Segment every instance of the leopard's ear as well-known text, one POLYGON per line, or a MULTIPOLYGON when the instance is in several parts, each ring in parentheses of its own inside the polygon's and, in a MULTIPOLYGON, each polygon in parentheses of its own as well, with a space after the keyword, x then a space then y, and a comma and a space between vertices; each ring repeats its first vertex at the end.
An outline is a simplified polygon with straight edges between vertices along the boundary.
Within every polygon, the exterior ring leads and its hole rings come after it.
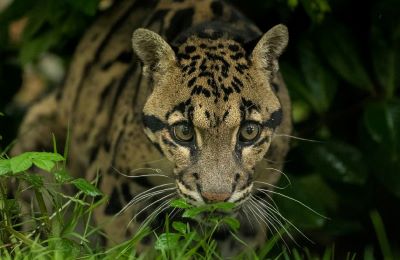
POLYGON ((280 24, 275 26, 263 35, 256 45, 251 55, 252 62, 257 66, 264 69, 273 74, 279 70, 278 59, 281 54, 286 47, 288 43, 289 36, 288 35, 288 28, 284 25, 280 24))
POLYGON ((156 73, 159 76, 165 73, 171 65, 175 64, 176 60, 175 54, 171 47, 161 36, 156 33, 144 28, 139 28, 134 31, 132 38, 132 44, 134 52, 138 55, 139 59, 143 62, 143 73, 144 75, 153 77, 156 73))

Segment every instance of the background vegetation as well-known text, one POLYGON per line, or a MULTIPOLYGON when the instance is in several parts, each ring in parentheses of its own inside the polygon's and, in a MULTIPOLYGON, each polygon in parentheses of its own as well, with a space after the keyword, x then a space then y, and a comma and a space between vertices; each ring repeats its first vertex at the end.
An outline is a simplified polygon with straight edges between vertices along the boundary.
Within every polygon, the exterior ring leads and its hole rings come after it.
MULTIPOLYGON (((299 237, 300 246, 321 254, 333 246, 337 256, 344 256, 349 252, 355 253, 360 258, 395 258, 400 256, 400 181, 400 3, 395 0, 368 1, 324 0, 271 0, 241 1, 232 1, 265 31, 277 22, 288 25, 290 33, 290 44, 281 61, 281 69, 292 96, 295 127, 294 136, 317 141, 313 142, 293 139, 285 170, 292 184, 281 192, 304 202, 330 219, 325 219, 288 200, 276 198, 282 213, 291 220, 314 241, 314 245, 299 237)), ((43 60, 49 57, 63 68, 67 65, 79 38, 87 27, 100 13, 98 0, 70 0, 54 1, 14 0, 12 4, 0 14, 0 111, 4 113, 0 118, 0 150, 12 142, 23 110, 12 101, 28 72, 32 70, 48 85, 57 85, 61 77, 52 76, 43 69, 43 60), (29 20, 20 38, 14 39, 10 36, 10 26, 16 21, 29 16, 29 20)))

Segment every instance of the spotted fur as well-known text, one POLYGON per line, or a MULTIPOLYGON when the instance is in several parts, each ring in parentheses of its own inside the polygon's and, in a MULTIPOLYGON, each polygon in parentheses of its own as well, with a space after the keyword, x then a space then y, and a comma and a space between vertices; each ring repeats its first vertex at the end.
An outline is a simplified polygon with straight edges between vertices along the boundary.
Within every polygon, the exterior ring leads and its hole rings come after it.
MULTIPOLYGON (((278 59, 288 42, 288 33, 285 25, 277 25, 264 34, 238 11, 227 3, 217 0, 191 0, 175 1, 161 0, 157 1, 122 1, 112 10, 100 17, 87 32, 78 47, 63 87, 34 106, 26 116, 20 130, 19 141, 13 150, 14 155, 23 151, 49 148, 50 143, 42 143, 45 137, 55 132, 60 140, 64 140, 68 125, 71 132, 70 144, 69 167, 72 173, 93 179, 97 172, 101 173, 100 189, 110 197, 109 203, 98 208, 94 216, 97 223, 104 226, 104 230, 110 239, 108 243, 119 242, 132 235, 151 208, 145 210, 132 225, 127 226, 128 222, 149 203, 138 203, 120 215, 114 216, 139 193, 169 181, 160 177, 126 179, 117 172, 145 174, 145 168, 161 168, 174 179, 176 193, 195 205, 219 201, 229 201, 243 206, 254 191, 254 180, 275 184, 279 176, 276 171, 282 169, 282 163, 288 149, 287 139, 277 137, 291 132, 290 103, 287 91, 279 72, 278 59), (239 137, 240 128, 247 122, 252 122, 260 126, 259 136, 252 142, 240 142, 239 137), (194 130, 194 139, 190 142, 181 142, 174 137, 173 127, 183 122, 194 130), (167 159, 162 166, 149 163, 163 157, 167 159), (275 168, 274 172, 264 168, 275 168)), ((249 231, 249 223, 242 219, 242 236, 253 245, 265 240, 265 232, 260 230, 249 231)), ((220 233, 220 238, 225 241, 229 235, 220 233)))

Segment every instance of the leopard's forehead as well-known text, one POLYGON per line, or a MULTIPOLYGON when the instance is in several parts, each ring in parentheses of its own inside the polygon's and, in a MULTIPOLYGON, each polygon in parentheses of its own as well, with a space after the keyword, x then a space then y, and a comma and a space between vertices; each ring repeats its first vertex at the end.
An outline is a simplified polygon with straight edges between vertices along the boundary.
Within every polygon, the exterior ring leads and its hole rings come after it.
MULTIPOLYGON (((190 37, 177 49, 177 58, 180 66, 181 82, 181 91, 179 93, 183 99, 187 107, 188 115, 195 126, 203 128, 217 127, 222 124, 227 127, 233 127, 238 126, 248 110, 262 114, 269 110, 264 101, 266 95, 262 98, 264 90, 266 89, 265 82, 258 84, 251 70, 251 61, 248 54, 239 42, 231 39, 211 39, 195 37, 190 37)), ((260 77, 260 82, 264 79, 260 77)))

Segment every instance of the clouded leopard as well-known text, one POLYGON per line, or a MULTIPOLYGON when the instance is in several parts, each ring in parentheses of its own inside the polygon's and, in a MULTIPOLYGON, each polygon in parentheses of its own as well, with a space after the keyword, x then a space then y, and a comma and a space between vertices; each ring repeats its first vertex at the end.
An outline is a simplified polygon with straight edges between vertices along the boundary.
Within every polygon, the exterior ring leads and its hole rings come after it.
MULTIPOLYGON (((63 86, 33 106, 28 112, 21 126, 18 142, 13 149, 14 154, 30 150, 43 150, 51 147, 51 133, 55 134, 61 144, 69 128, 70 135, 69 169, 74 175, 93 179, 98 171, 101 175, 99 187, 111 199, 96 210, 94 217, 97 224, 107 223, 103 228, 111 243, 119 242, 133 235, 140 222, 153 212, 165 210, 169 200, 181 196, 194 205, 226 201, 236 203, 238 217, 241 221, 241 237, 253 245, 265 240, 265 226, 251 229, 243 213, 264 194, 257 194, 257 187, 264 187, 263 182, 272 184, 277 181, 288 146, 287 139, 277 136, 289 134, 291 130, 290 102, 288 93, 278 70, 278 59, 288 42, 288 31, 284 25, 276 25, 264 34, 236 9, 224 1, 212 0, 121 1, 94 22, 78 45, 63 86), (137 194, 158 186, 159 193, 129 207, 123 213, 116 216, 137 194), (122 175, 153 175, 140 178, 127 178, 122 175), (130 226, 126 225, 138 212, 142 212, 130 226), (153 174, 155 169, 162 169, 162 174, 153 174)), ((229 241, 228 234, 221 234, 219 239, 229 241)))

